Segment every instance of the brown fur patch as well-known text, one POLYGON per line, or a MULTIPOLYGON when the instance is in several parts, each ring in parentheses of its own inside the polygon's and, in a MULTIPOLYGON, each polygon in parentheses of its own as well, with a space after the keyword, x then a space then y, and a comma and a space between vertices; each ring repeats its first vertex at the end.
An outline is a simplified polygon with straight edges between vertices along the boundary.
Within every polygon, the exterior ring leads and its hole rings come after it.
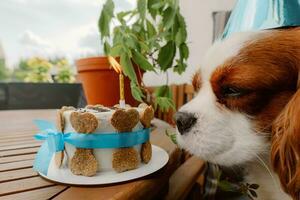
POLYGON ((202 84, 201 80, 201 76, 200 71, 197 71, 193 76, 192 80, 192 84, 195 91, 198 92, 200 89, 202 84))

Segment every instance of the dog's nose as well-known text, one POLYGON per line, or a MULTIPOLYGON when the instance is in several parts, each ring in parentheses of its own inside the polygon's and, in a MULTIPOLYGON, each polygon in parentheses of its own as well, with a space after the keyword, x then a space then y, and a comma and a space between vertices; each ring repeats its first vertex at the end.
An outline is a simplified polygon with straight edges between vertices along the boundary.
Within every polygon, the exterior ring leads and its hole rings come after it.
POLYGON ((192 126, 196 123, 197 119, 194 114, 189 113, 185 112, 177 112, 175 115, 175 119, 178 130, 180 133, 182 135, 189 131, 192 126))

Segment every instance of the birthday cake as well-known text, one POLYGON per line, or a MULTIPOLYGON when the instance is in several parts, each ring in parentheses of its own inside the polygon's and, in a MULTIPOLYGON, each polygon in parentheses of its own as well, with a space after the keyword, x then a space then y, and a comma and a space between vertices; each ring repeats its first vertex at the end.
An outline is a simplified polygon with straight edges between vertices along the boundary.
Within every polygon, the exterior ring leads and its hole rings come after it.
POLYGON ((53 172, 53 161, 56 170, 69 168, 73 175, 78 175, 90 177, 95 176, 98 172, 113 171, 119 173, 138 168, 141 163, 147 164, 151 160, 152 154, 152 147, 149 138, 149 130, 151 121, 154 116, 154 111, 152 107, 142 103, 139 107, 133 107, 127 106, 123 109, 116 107, 105 107, 101 105, 89 106, 77 109, 73 107, 63 107, 58 111, 57 120, 57 132, 62 133, 64 138, 63 147, 61 151, 55 150, 50 162, 52 162, 52 174, 53 172), (98 137, 97 141, 93 141, 93 136, 105 135, 110 136, 114 139, 116 135, 122 136, 128 134, 129 139, 124 137, 124 141, 118 137, 118 141, 112 141, 98 137), (88 146, 90 148, 79 148, 78 145, 88 146), (148 131, 148 139, 145 139, 145 131, 148 131), (114 143, 117 143, 117 147, 114 147, 114 143), (132 146, 127 146, 130 144, 136 144, 132 146), (80 137, 83 140, 81 145, 80 137), (135 143, 134 140, 141 141, 135 143), (110 147, 105 149, 105 146, 110 147))

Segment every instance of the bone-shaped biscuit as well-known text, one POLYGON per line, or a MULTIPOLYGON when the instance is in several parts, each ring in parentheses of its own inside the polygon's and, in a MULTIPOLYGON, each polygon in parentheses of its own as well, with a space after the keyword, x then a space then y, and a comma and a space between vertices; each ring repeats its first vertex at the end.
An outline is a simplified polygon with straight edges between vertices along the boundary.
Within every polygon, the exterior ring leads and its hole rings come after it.
POLYGON ((98 167, 98 163, 94 155, 93 154, 92 149, 85 149, 77 148, 74 155, 71 160, 69 167, 72 173, 76 175, 91 176, 95 175, 97 173, 98 167))
POLYGON ((136 125, 139 121, 139 114, 137 110, 132 108, 127 110, 121 109, 119 109, 114 112, 111 118, 111 123, 114 128, 119 132, 127 132, 132 131, 132 130, 136 125))
MULTIPOLYGON (((139 163, 138 157, 138 153, 133 147, 130 147, 126 148, 119 148, 115 150, 113 154, 112 165, 116 172, 123 172, 129 170, 131 170, 137 168, 139 163)), ((115 111, 111 118, 111 123, 114 128, 120 133, 118 134, 122 134, 122 132, 130 132, 136 126, 139 121, 139 114, 137 110, 131 108, 127 110, 121 109, 119 109, 115 111)))
POLYGON ((91 133, 95 131, 98 126, 98 121, 96 117, 93 114, 85 112, 72 112, 70 117, 70 121, 72 125, 76 132, 81 133, 91 133))
MULTIPOLYGON (((69 164, 69 167, 72 173, 76 175, 91 176, 95 175, 97 173, 98 167, 98 163, 94 155, 93 154, 93 149, 88 149, 76 148, 76 151, 69 164)), ((73 128, 78 132, 80 133, 84 133, 88 134, 94 132, 98 126, 98 120, 93 114, 84 112, 72 112, 70 118, 71 123, 73 128)))
POLYGON ((141 158, 142 162, 146 163, 146 164, 151 160, 152 156, 152 146, 150 142, 151 141, 147 141, 147 142, 142 144, 141 151, 141 158))
MULTIPOLYGON (((57 123, 56 121, 57 130, 63 133, 64 132, 65 124, 65 120, 63 114, 66 111, 71 110, 75 110, 75 108, 71 106, 64 106, 59 110, 57 112, 57 119, 56 117, 57 123)), ((64 157, 64 151, 60 151, 55 153, 55 163, 57 167, 61 167, 64 157)))
POLYGON ((136 169, 138 166, 139 162, 138 158, 138 154, 136 150, 134 148, 130 147, 128 148, 121 148, 117 150, 113 153, 113 156, 112 165, 116 172, 123 172, 129 170, 136 169))
MULTIPOLYGON (((153 110, 152 106, 148 106, 147 104, 141 104, 140 103, 139 108, 143 108, 144 110, 140 115, 140 120, 144 127, 146 128, 150 128, 151 124, 151 121, 154 117, 154 108, 153 110)), ((152 147, 150 141, 147 142, 142 144, 141 151, 141 158, 142 162, 147 163, 151 160, 152 154, 152 147)))
POLYGON ((154 108, 153 110, 152 106, 149 106, 145 107, 143 112, 140 115, 140 120, 144 127, 146 128, 150 128, 151 124, 151 121, 154 117, 154 108))
POLYGON ((57 112, 57 123, 56 123, 58 131, 64 132, 65 122, 63 114, 66 111, 71 110, 75 110, 75 108, 71 106, 64 106, 59 110, 57 112))

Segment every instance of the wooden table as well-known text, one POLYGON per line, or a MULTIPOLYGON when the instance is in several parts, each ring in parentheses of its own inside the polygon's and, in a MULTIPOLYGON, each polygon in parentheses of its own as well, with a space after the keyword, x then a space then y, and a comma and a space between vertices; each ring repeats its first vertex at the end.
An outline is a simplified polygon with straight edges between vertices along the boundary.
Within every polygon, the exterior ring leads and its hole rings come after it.
POLYGON ((56 114, 56 110, 21 110, 19 111, 0 111, 0 199, 24 200, 39 199, 56 199, 54 200, 70 199, 74 200, 79 199, 84 199, 86 200, 95 199, 99 200, 104 199, 144 199, 160 199, 167 193, 169 180, 170 176, 178 167, 180 163, 181 151, 171 141, 165 134, 165 129, 170 127, 161 121, 154 119, 154 124, 158 127, 151 134, 151 141, 152 143, 165 149, 168 153, 170 157, 168 164, 161 170, 149 176, 136 180, 121 184, 98 187, 76 187, 56 184, 40 177, 37 173, 32 170, 32 165, 35 155, 41 144, 41 142, 33 140, 33 136, 37 130, 33 123, 33 119, 42 119, 54 121, 56 114))

